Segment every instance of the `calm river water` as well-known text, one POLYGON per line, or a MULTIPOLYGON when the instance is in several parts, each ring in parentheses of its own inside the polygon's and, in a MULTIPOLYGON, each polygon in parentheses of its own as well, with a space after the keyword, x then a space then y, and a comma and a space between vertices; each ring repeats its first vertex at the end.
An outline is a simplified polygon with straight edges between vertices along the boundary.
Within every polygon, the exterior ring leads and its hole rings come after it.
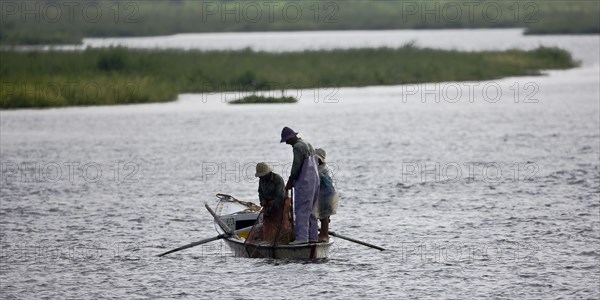
MULTIPOLYGON (((222 102, 240 96, 235 94, 181 95, 178 101, 164 104, 7 111, 0 112, 2 178, 0 216, 2 298, 277 298, 350 298, 361 297, 408 298, 600 298, 600 215, 600 87, 600 36, 522 36, 520 30, 441 30, 437 31, 385 31, 216 34, 118 40, 126 46, 155 47, 157 42, 183 48, 203 48, 207 39, 211 48, 252 48, 270 51, 344 47, 398 46, 413 40, 418 46, 471 50, 518 48, 529 49, 539 45, 558 46, 572 52, 582 63, 580 68, 563 71, 548 71, 545 76, 511 78, 482 82, 287 91, 302 99, 297 105, 230 106, 222 102), (215 235, 210 215, 203 209, 203 202, 213 203, 217 192, 231 193, 241 199, 257 201, 253 166, 262 160, 274 163, 275 171, 287 177, 292 156, 290 147, 279 143, 280 129, 287 124, 315 146, 326 149, 341 195, 341 205, 331 224, 335 231, 388 248, 384 253, 337 239, 329 260, 318 262, 291 262, 233 258, 223 242, 214 242, 158 259, 154 255, 178 246, 215 235)), ((117 39, 89 40, 85 44, 105 47, 117 39)))

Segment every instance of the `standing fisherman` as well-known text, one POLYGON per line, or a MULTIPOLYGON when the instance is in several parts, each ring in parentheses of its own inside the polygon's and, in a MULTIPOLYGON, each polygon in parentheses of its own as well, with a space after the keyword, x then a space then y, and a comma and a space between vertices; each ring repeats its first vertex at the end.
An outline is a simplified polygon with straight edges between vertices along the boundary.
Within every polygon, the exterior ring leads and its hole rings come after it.
POLYGON ((319 162, 318 171, 319 171, 320 181, 319 197, 315 215, 321 222, 321 229, 319 235, 319 242, 329 242, 329 235, 328 235, 330 220, 330 216, 336 213, 339 201, 339 197, 334 184, 333 178, 333 174, 326 161, 326 153, 324 149, 318 147, 315 152, 319 162))
POLYGON ((295 233, 296 231, 296 237, 295 241, 289 244, 302 244, 310 242, 318 242, 318 227, 317 220, 314 214, 315 206, 317 202, 319 194, 319 183, 318 164, 314 149, 310 144, 297 136, 298 133, 288 127, 284 127, 281 134, 281 143, 285 142, 293 147, 293 163, 290 176, 286 185, 286 190, 290 190, 293 187, 296 191, 296 195, 294 203, 294 209, 296 220, 295 233))

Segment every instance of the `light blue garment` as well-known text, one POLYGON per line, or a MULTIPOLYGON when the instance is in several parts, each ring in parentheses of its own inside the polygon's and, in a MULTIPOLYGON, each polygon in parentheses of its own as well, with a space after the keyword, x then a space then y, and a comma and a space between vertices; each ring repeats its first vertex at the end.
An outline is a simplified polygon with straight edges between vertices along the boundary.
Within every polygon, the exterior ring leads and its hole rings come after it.
POLYGON ((333 173, 326 162, 318 166, 318 170, 320 178, 320 186, 319 197, 318 202, 316 206, 315 215, 318 219, 324 219, 336 214, 337 209, 339 202, 339 197, 336 191, 335 185, 333 179, 333 173))
POLYGON ((296 220, 295 232, 296 230, 296 240, 301 241, 314 240, 314 241, 318 240, 318 228, 317 219, 314 214, 316 204, 317 204, 319 193, 319 185, 318 164, 316 155, 312 155, 304 160, 298 179, 294 183, 295 193, 294 208, 296 220))
POLYGON ((323 197, 330 196, 336 193, 335 184, 334 186, 333 177, 333 172, 328 168, 330 167, 326 164, 328 163, 324 163, 318 166, 318 170, 320 178, 320 196, 323 197))

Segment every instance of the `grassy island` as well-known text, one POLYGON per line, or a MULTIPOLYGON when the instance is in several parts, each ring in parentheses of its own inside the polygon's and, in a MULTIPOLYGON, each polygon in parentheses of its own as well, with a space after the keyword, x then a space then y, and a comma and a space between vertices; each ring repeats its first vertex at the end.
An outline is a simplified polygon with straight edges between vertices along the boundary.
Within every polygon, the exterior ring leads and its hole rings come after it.
POLYGON ((293 97, 270 97, 251 95, 252 96, 247 96, 240 99, 235 100, 228 102, 231 104, 265 104, 286 103, 295 103, 299 100, 293 97))
POLYGON ((276 91, 292 89, 362 86, 451 81, 480 81, 512 76, 535 75, 540 74, 540 70, 572 68, 577 65, 567 51, 554 48, 540 48, 529 51, 518 50, 500 51, 468 52, 422 48, 407 45, 400 48, 359 49, 281 53, 254 52, 249 50, 235 51, 212 51, 208 52, 167 50, 162 51, 136 50, 118 48, 94 49, 77 52, 54 51, 44 52, 28 52, 0 51, 0 109, 56 107, 80 105, 99 105, 172 101, 181 93, 215 93, 229 91, 241 91, 249 93, 256 91, 276 91))

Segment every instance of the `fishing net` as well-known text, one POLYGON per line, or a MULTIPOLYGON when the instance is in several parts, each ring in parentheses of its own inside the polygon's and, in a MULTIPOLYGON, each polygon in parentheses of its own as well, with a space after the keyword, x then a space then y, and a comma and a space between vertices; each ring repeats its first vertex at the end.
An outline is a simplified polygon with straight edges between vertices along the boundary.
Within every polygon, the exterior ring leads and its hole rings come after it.
POLYGON ((293 219, 291 208, 291 198, 285 198, 284 205, 274 212, 269 214, 262 210, 245 243, 265 245, 286 244, 294 240, 293 219))
POLYGON ((246 207, 246 209, 238 212, 235 214, 241 214, 258 213, 261 211, 261 207, 258 205, 252 202, 248 201, 241 201, 230 195, 220 193, 216 195, 222 202, 228 202, 237 203, 246 207))

